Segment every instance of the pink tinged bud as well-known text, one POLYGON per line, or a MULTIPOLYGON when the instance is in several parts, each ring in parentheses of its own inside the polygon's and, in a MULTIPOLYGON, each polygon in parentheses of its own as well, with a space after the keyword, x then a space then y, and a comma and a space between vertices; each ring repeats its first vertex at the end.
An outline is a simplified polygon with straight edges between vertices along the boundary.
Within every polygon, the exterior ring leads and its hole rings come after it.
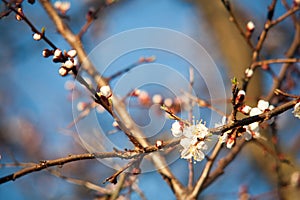
POLYGON ((62 67, 60 67, 59 70, 59 74, 62 76, 66 76, 68 74, 68 70, 66 68, 62 67))
POLYGON ((111 97, 112 94, 111 91, 110 87, 107 85, 106 86, 102 86, 100 89, 100 91, 101 95, 106 97, 107 98, 111 97))
POLYGON ((248 78, 252 77, 254 72, 253 71, 251 68, 247 68, 245 71, 245 74, 247 78, 248 78))
POLYGON ((155 56, 151 56, 151 57, 144 58, 144 62, 153 62, 157 59, 156 58, 155 56))
POLYGON ((24 18, 22 16, 24 15, 22 9, 23 8, 18 8, 17 10, 19 14, 16 14, 16 18, 19 22, 20 21, 24 18))
POLYGON ((151 100, 149 94, 145 91, 140 91, 138 95, 138 99, 140 104, 146 106, 150 104, 151 102, 151 100))
POLYGON ((230 149, 234 146, 235 142, 235 139, 231 138, 228 138, 227 143, 226 141, 226 146, 229 150, 230 149))
POLYGON ((173 100, 170 98, 166 98, 164 101, 164 105, 167 107, 171 107, 173 104, 173 100))
POLYGON ((157 141, 156 142, 156 146, 159 150, 162 146, 163 144, 163 141, 159 140, 157 141))
POLYGON ((78 111, 82 111, 86 108, 87 104, 88 103, 83 102, 79 102, 77 105, 77 109, 78 111))
POLYGON ((64 66, 68 69, 72 69, 74 65, 72 61, 68 60, 64 63, 64 66))
POLYGON ((77 55, 77 51, 75 50, 69 50, 67 53, 68 57, 73 58, 77 55))
POLYGON ((33 39, 37 41, 41 40, 42 36, 40 35, 42 34, 36 33, 33 34, 33 39))
POLYGON ((141 90, 137 89, 135 89, 131 94, 131 96, 139 96, 141 92, 141 90))
POLYGON ((155 104, 161 104, 163 100, 162 96, 159 94, 157 94, 152 97, 152 102, 155 104))
POLYGON ((268 102, 264 100, 259 100, 257 106, 261 111, 264 111, 269 108, 269 102, 268 102))
POLYGON ((253 32, 255 28, 255 24, 251 21, 249 21, 246 26, 246 27, 249 32, 253 32))

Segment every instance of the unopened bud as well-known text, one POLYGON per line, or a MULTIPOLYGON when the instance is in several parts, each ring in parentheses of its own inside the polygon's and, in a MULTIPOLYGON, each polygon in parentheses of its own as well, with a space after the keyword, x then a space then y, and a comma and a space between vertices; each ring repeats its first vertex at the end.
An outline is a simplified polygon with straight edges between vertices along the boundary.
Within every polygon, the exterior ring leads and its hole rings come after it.
POLYGON ((159 140, 157 140, 156 142, 156 146, 159 150, 162 146, 163 144, 163 141, 159 140))
POLYGON ((22 8, 18 8, 18 10, 17 8, 18 14, 16 14, 16 18, 19 22, 20 21, 23 19, 24 14, 23 13, 22 8))
POLYGON ((73 58, 77 55, 77 51, 75 50, 69 50, 67 53, 68 57, 73 58))
POLYGON ((62 67, 60 67, 59 70, 59 74, 62 76, 66 76, 68 74, 68 70, 66 68, 62 67))
POLYGON ((72 69, 74 65, 72 61, 71 60, 67 60, 64 64, 64 66, 68 69, 72 69))
POLYGON ((54 53, 52 51, 48 49, 44 49, 42 53, 43 57, 47 58, 48 57, 52 55, 54 53))
POLYGON ((253 32, 255 28, 255 24, 251 21, 249 21, 246 26, 246 27, 249 32, 253 32))
POLYGON ((42 34, 36 33, 33 34, 33 39, 37 41, 41 40, 42 36, 40 35, 42 34))
POLYGON ((245 74, 247 78, 248 78, 252 77, 254 72, 253 71, 251 68, 247 68, 245 71, 245 74))
POLYGON ((102 86, 100 89, 100 91, 101 95, 106 97, 107 98, 108 98, 112 95, 110 87, 107 85, 106 86, 102 86))

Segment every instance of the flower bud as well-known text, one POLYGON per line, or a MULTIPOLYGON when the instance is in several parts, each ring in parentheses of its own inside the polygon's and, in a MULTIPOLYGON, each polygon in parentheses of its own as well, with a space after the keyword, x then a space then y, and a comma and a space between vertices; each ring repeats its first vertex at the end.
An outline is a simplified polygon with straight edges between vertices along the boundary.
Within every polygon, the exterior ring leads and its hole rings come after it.
POLYGON ((59 70, 59 74, 62 76, 66 76, 68 74, 68 70, 66 68, 62 67, 60 67, 59 70))
POLYGON ((48 49, 44 49, 42 53, 43 57, 47 58, 48 57, 52 55, 54 53, 52 51, 48 49))
POLYGON ((19 14, 16 14, 16 19, 19 21, 23 20, 23 16, 24 16, 22 9, 22 8, 19 7, 17 10, 19 14))
POLYGON ((254 72, 253 71, 251 68, 247 68, 245 71, 245 74, 247 78, 248 78, 252 77, 254 72))
POLYGON ((252 32, 253 32, 255 28, 255 24, 251 21, 249 21, 246 26, 247 30, 247 31, 252 32))
POLYGON ((159 94, 155 94, 152 98, 152 102, 155 104, 161 104, 163 100, 162 96, 159 94))
POLYGON ((33 39, 37 41, 41 40, 42 36, 42 35, 38 33, 34 33, 33 35, 33 39))
POLYGON ((77 51, 75 50, 69 50, 67 53, 67 55, 68 57, 73 58, 77 55, 77 51))
POLYGON ((236 103, 242 103, 244 101, 245 97, 246 94, 244 90, 239 90, 239 92, 238 93, 235 101, 237 101, 234 103, 238 104, 236 103))
POLYGON ((171 107, 173 104, 173 100, 170 98, 166 98, 164 101, 164 105, 167 107, 171 107))
POLYGON ((100 89, 100 91, 101 95, 106 97, 107 98, 111 97, 112 94, 111 91, 110 87, 107 85, 106 86, 102 86, 100 89))
POLYGON ((67 60, 64 64, 64 66, 68 69, 72 69, 74 65, 72 61, 71 60, 67 60))
POLYGON ((157 140, 156 142, 156 146, 159 150, 162 146, 163 144, 163 141, 159 140, 157 140))

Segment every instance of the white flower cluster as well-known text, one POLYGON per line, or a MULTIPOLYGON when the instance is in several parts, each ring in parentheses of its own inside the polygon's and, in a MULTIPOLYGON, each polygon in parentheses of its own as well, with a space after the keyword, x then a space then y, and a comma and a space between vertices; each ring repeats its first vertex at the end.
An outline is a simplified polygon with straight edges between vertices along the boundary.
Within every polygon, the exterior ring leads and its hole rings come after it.
POLYGON ((298 102, 294 107, 293 113, 295 117, 299 118, 300 120, 300 102, 298 102))
MULTIPOLYGON (((253 138, 258 138, 260 137, 259 128, 259 122, 255 122, 245 126, 243 127, 247 130, 246 131, 244 135, 244 136, 246 140, 251 140, 253 136, 253 138)), ((252 116, 259 115, 266 111, 274 109, 274 106, 269 104, 270 103, 264 100, 259 100, 257 106, 258 107, 251 108, 249 115, 252 116)))
POLYGON ((209 138, 212 134, 209 132, 207 127, 201 121, 195 125, 187 126, 180 122, 177 121, 172 124, 172 128, 171 130, 174 137, 179 137, 183 136, 183 137, 180 142, 180 144, 183 148, 182 152, 181 153, 181 158, 185 159, 189 159, 193 158, 195 162, 196 161, 202 161, 205 157, 205 156, 204 152, 208 150, 208 146, 205 141, 209 140, 209 138))

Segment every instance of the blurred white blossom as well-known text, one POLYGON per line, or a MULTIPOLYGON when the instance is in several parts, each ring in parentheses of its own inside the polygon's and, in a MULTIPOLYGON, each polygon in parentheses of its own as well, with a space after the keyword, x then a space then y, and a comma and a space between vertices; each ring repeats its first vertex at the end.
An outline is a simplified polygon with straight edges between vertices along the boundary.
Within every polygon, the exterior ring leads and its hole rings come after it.
POLYGON ((300 102, 298 102, 294 107, 293 113, 295 117, 299 118, 300 120, 300 102))

